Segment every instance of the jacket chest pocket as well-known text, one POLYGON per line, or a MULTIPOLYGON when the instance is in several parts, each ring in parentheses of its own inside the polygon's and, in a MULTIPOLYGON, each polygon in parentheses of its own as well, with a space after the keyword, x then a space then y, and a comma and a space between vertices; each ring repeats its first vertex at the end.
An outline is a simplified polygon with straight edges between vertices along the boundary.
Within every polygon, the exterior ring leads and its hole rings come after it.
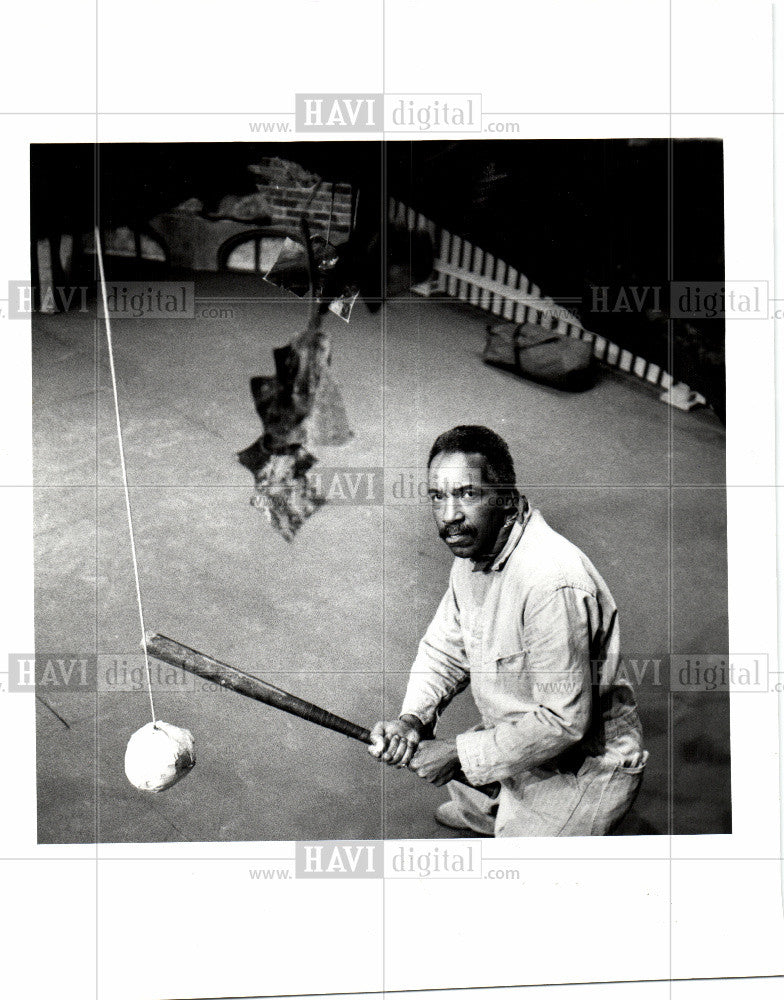
MULTIPOLYGON (((494 709, 500 713, 517 710, 521 699, 528 701, 529 691, 528 673, 526 668, 528 655, 526 649, 507 654, 491 656, 485 659, 481 667, 479 685, 482 698, 491 702, 494 709)), ((473 673, 472 674, 472 687, 477 687, 473 673)))
POLYGON ((491 661, 493 673, 498 684, 502 686, 507 686, 511 684, 519 685, 526 672, 528 657, 528 650, 522 649, 517 651, 494 657, 491 661))

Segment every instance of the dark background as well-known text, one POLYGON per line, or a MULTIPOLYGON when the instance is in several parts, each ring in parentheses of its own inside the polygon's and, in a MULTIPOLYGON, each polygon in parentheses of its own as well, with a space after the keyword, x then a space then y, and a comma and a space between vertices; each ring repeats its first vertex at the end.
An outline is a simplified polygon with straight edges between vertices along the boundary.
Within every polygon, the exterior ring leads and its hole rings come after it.
POLYGON ((378 232, 385 213, 381 196, 383 189, 443 227, 506 261, 538 284, 543 292, 578 314, 585 327, 654 362, 704 395, 722 419, 725 411, 724 324, 720 318, 669 322, 667 294, 660 295, 661 311, 652 310, 650 295, 642 311, 594 312, 592 286, 609 286, 611 305, 621 287, 667 287, 669 281, 723 281, 723 150, 720 140, 610 139, 606 140, 530 140, 393 142, 34 145, 31 152, 33 236, 91 229, 99 208, 102 225, 137 225, 190 197, 199 197, 207 210, 215 208, 223 195, 254 191, 254 180, 246 166, 266 156, 282 156, 331 181, 350 183, 361 192, 357 220, 359 242, 378 232))
MULTIPOLYGON (((272 351, 302 330, 310 305, 249 271, 189 271, 198 303, 230 307, 228 317, 118 319, 114 324, 119 391, 147 624, 365 725, 397 713, 417 643, 442 593, 450 558, 420 506, 323 506, 288 546, 248 503, 253 479, 235 458, 261 432, 247 380, 272 368, 272 351)), ((719 142, 584 141, 33 146, 32 229, 34 239, 122 225, 136 227, 193 196, 214 209, 223 196, 255 189, 246 165, 274 155, 361 190, 355 237, 360 246, 383 230, 386 192, 517 268, 551 297, 582 313, 587 327, 657 363, 704 393, 719 411, 724 385, 723 322, 668 323, 665 315, 587 313, 591 283, 615 286, 722 277, 722 149, 719 142)), ((437 433, 460 422, 496 427, 509 442, 525 492, 553 526, 585 551, 606 579, 622 613, 623 654, 641 662, 718 653, 728 645, 725 432, 714 412, 684 412, 659 402, 660 388, 607 366, 591 391, 570 394, 481 363, 488 312, 444 296, 392 295, 382 305, 358 300, 349 324, 327 314, 335 375, 355 437, 345 446, 318 449, 323 467, 419 469, 437 433)), ((146 694, 113 692, 39 697, 37 722, 39 842, 127 842, 443 836, 431 816, 441 794, 406 774, 386 773, 358 747, 239 698, 167 694, 155 699, 161 719, 194 728, 202 754, 195 774, 158 799, 136 792, 123 776, 122 757, 128 738, 147 718, 146 694)), ((138 623, 104 334, 91 307, 33 316, 33 426, 35 483, 36 649, 138 655, 138 623)), ((641 795, 621 833, 715 834, 731 832, 730 707, 727 692, 668 693, 649 673, 636 685, 650 759, 641 795)), ((107 256, 108 268, 129 267, 136 278, 167 277, 165 262, 107 256)), ((477 720, 468 694, 445 717, 446 734, 463 731, 477 720)), ((95 260, 86 253, 79 264, 89 285, 95 260)))

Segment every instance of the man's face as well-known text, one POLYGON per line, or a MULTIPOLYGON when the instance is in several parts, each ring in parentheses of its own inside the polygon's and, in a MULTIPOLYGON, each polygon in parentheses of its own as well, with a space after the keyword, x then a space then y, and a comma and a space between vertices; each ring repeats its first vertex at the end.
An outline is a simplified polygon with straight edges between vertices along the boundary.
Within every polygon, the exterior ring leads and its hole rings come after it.
POLYGON ((484 457, 477 453, 445 452, 435 456, 429 468, 428 490, 439 534, 456 557, 477 560, 491 551, 508 512, 495 492, 484 480, 484 457))

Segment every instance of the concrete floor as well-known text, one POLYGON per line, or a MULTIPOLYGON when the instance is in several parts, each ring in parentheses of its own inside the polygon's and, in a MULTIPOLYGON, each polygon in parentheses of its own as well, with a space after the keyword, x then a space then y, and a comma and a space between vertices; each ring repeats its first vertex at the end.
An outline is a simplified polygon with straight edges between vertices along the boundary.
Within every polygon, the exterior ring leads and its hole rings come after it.
MULTIPOLYGON (((249 504, 253 479, 234 457, 261 432, 248 389, 248 377, 271 371, 271 349, 287 341, 306 320, 306 304, 273 296, 251 275, 199 275, 196 294, 235 309, 233 320, 114 321, 113 332, 146 624, 365 725, 397 712, 415 646, 444 589, 450 560, 421 502, 325 506, 288 546, 249 504)), ((724 429, 710 412, 679 413, 660 404, 654 391, 633 378, 609 371, 591 392, 569 396, 482 365, 483 316, 466 307, 444 302, 394 300, 374 318, 360 301, 348 326, 331 315, 326 319, 334 341, 334 368, 356 436, 346 447, 317 449, 322 467, 385 468, 388 480, 421 468, 433 437, 456 422, 487 423, 509 440, 523 490, 554 526, 586 551, 607 580, 619 605, 625 653, 638 659, 727 651, 724 429)), ((41 843, 444 837, 431 816, 443 793, 409 775, 381 767, 357 744, 231 693, 194 690, 156 693, 157 717, 194 731, 198 764, 189 777, 159 797, 139 792, 126 781, 122 764, 127 738, 150 718, 146 692, 112 690, 88 695, 45 690, 38 704, 38 833, 41 843)), ((139 629, 103 330, 91 315, 72 313, 34 318, 34 397, 37 652, 137 655, 139 629)), ((627 832, 729 833, 729 707, 726 695, 670 696, 647 675, 638 692, 651 758, 639 802, 623 828, 627 832)), ((447 711, 443 732, 457 732, 475 722, 475 709, 466 694, 447 711)))

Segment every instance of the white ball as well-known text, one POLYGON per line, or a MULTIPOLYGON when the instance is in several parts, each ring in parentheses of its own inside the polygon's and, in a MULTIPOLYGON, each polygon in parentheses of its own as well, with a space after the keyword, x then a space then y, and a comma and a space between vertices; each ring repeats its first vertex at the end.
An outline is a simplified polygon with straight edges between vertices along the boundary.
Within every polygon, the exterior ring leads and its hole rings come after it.
POLYGON ((127 746, 125 756, 125 773, 131 783, 140 790, 159 792, 170 787, 191 770, 195 763, 194 739, 190 731, 159 721, 148 723, 132 735, 127 746))

